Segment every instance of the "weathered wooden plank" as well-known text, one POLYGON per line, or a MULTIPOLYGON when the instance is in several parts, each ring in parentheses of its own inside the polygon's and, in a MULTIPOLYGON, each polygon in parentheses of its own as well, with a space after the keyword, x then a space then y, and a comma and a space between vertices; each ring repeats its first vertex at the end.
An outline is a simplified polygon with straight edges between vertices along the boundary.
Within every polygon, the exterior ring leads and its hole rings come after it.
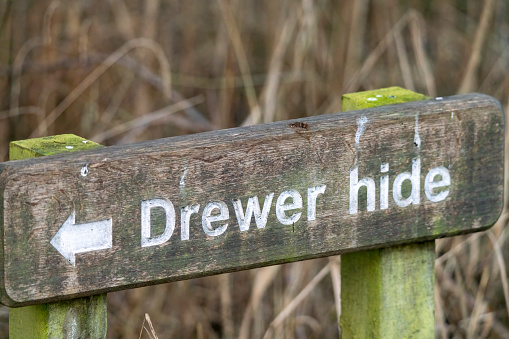
MULTIPOLYGON (((107 331, 107 303, 106 294, 92 296, 65 301, 14 308, 9 309, 9 337, 13 339, 78 338, 105 338, 107 331)), ((69 134, 16 141, 10 144, 10 160, 19 160, 61 153, 92 149, 102 147, 101 145, 77 136, 69 134)))
POLYGON ((343 113, 166 139, 1 164, 0 184, 2 211, 3 258, 2 303, 16 306, 88 295, 97 293, 348 252, 426 240, 485 229, 495 222, 502 208, 503 142, 504 121, 499 103, 491 97, 473 94, 446 98, 441 101, 430 100, 343 113), (251 207, 256 206, 254 197, 258 198, 260 209, 258 221, 242 222, 249 199, 251 207), (54 238, 65 222, 66 236, 54 238), (67 238, 71 248, 62 248, 62 239, 67 238), (419 187, 413 190, 406 175, 419 187), (395 178, 397 182, 397 195, 392 194, 395 178), (363 183, 370 185, 368 200, 363 183), (420 138, 419 145, 414 144, 416 130, 420 138), (268 213, 263 218, 265 201, 268 213))
MULTIPOLYGON (((342 338, 434 338, 434 325, 435 249, 434 240, 425 242, 349 253, 342 256, 341 266, 342 288, 341 302, 343 311, 340 322, 342 338)), ((350 109, 359 109, 390 104, 392 99, 407 102, 428 99, 423 95, 399 87, 389 88, 343 95, 343 111, 350 109)), ((419 142, 417 137, 413 142, 419 142)))

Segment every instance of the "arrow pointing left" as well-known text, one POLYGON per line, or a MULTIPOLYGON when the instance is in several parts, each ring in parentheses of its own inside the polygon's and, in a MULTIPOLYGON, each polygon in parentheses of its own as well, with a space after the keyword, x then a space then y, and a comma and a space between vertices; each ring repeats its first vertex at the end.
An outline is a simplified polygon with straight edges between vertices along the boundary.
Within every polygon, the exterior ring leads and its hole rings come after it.
POLYGON ((111 248, 112 246, 112 219, 111 219, 81 224, 75 224, 75 212, 74 210, 50 242, 52 246, 70 262, 75 267, 75 254, 111 248))

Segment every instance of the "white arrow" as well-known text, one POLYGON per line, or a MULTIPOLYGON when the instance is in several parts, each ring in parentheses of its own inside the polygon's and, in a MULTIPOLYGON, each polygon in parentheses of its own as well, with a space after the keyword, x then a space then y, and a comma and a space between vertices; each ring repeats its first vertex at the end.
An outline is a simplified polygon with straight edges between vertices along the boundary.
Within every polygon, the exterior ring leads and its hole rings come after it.
POLYGON ((75 224, 75 212, 74 210, 50 242, 53 247, 61 254, 75 267, 75 254, 111 248, 112 246, 112 219, 104 220, 82 224, 75 224))

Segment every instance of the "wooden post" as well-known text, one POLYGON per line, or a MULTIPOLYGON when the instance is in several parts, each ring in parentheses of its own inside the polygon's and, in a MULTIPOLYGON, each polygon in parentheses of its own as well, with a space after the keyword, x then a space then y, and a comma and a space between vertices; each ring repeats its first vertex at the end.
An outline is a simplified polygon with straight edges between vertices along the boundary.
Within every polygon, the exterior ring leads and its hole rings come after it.
MULTIPOLYGON (((343 338, 434 338, 434 324, 435 246, 433 241, 366 251, 342 255, 341 271, 342 283, 341 303, 342 309, 340 324, 343 338)), ((343 95, 342 104, 343 111, 362 109, 366 108, 427 99, 424 95, 397 87, 382 89, 343 95)))
MULTIPOLYGON (((107 327, 107 302, 106 293, 89 297, 23 307, 9 309, 9 337, 14 339, 51 338, 105 338, 107 327)), ((19 160, 55 154, 92 149, 102 147, 101 145, 71 134, 67 134, 12 142, 10 144, 10 160, 19 160)))

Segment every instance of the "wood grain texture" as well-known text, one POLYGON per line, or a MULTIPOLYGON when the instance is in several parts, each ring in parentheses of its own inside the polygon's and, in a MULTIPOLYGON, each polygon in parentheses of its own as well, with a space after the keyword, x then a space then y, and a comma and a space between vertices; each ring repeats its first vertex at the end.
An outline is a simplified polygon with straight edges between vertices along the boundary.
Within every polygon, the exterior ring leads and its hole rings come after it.
MULTIPOLYGON (((107 330, 107 301, 106 294, 92 296, 64 301, 13 308, 9 309, 9 338, 16 339, 81 338, 106 338, 107 330)), ((70 134, 51 136, 11 142, 9 152, 10 160, 16 160, 27 159, 61 153, 65 153, 98 148, 103 146, 86 139, 70 134)))
MULTIPOLYGON (((435 258, 435 241, 429 241, 344 254, 341 258, 341 306, 342 312, 340 322, 342 338, 434 338, 435 258)), ((395 100, 402 102, 409 102, 427 99, 424 95, 401 88, 389 88, 343 95, 343 111, 349 109, 357 109, 390 104, 395 100)))
MULTIPOLYGON (((484 95, 472 94, 446 98, 440 101, 428 100, 323 116, 151 141, 125 146, 116 146, 70 154, 3 163, 0 168, 3 255, 0 261, 3 272, 1 302, 12 307, 89 295, 98 293, 349 252, 427 240, 485 229, 496 221, 502 207, 504 120, 500 105, 495 99, 484 95), (77 254, 73 267, 49 242, 74 210, 77 224, 113 218, 113 248, 77 254), (176 225, 171 238, 161 245, 141 247, 141 202, 157 198, 169 199, 175 207, 176 225), (398 207, 392 198, 393 179, 400 173, 412 170, 412 160, 418 155, 421 161, 420 204, 398 207), (244 212, 248 198, 257 196, 262 208, 266 195, 274 193, 266 227, 258 229, 253 218, 249 230, 241 232, 232 203, 232 199, 241 199, 244 212), (360 178, 371 177, 376 184, 376 210, 371 212, 366 211, 365 194, 361 189, 358 214, 349 214, 350 170, 357 162, 360 178), (430 202, 422 189, 426 172, 438 166, 448 167, 451 177, 450 193, 443 202, 430 202), (223 201, 229 209, 228 227, 223 234, 214 237, 204 234, 201 220, 205 204, 223 201), (287 216, 302 211, 300 219, 292 225, 283 225, 275 216, 276 201, 282 192, 296 189, 303 197, 303 209, 285 212, 287 216), (380 165, 390 163, 389 206, 384 211, 379 208, 380 165), (180 208, 200 203, 199 213, 191 215, 189 240, 181 240, 180 208), (309 220, 307 189, 326 184, 326 191, 316 199, 316 220, 309 220), (419 116, 419 132, 422 143, 418 152, 413 144, 417 112, 419 116), (365 130, 357 146, 358 118, 366 118, 365 130), (89 169, 86 176, 80 175, 84 165, 89 169)), ((226 222, 214 222, 214 228, 226 222)), ((158 219, 154 216, 154 230, 158 219)))

